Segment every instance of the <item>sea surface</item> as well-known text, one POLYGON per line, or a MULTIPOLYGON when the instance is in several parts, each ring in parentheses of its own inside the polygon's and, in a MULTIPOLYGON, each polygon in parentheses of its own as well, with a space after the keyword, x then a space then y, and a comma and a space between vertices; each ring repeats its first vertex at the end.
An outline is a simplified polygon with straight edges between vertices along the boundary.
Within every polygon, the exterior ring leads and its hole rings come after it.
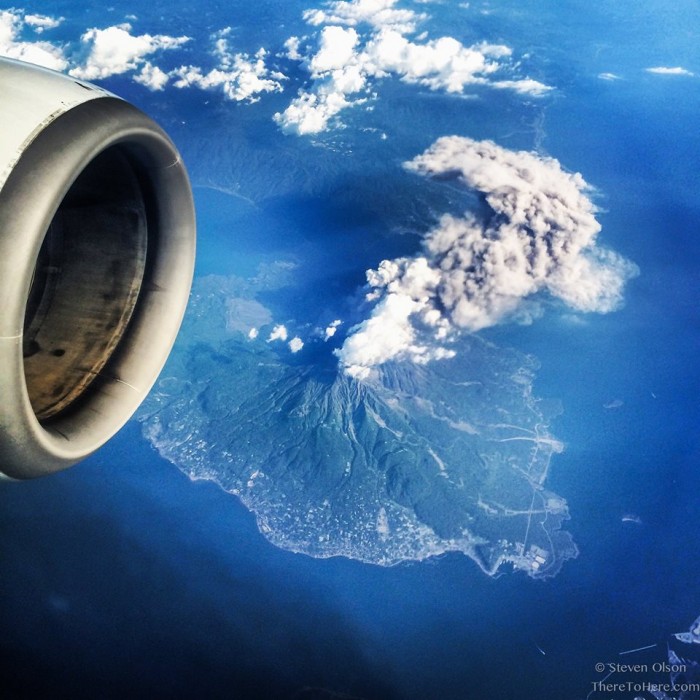
MULTIPOLYGON (((669 634, 686 629, 698 612, 695 571, 685 563, 700 546, 694 522, 698 476, 683 466, 681 449, 670 458, 660 447, 644 450, 645 458, 611 449, 608 468, 596 467, 596 449, 573 449, 558 458, 556 488, 566 489, 574 518, 570 525, 582 553, 553 580, 541 582, 514 575, 488 579, 464 556, 448 555, 436 561, 386 568, 341 559, 317 560, 276 549, 258 532, 253 517, 234 498, 208 482, 191 482, 155 453, 132 424, 98 455, 72 470, 38 482, 2 485, 0 615, 3 690, 11 697, 49 697, 57 687, 61 697, 166 697, 289 698, 308 685, 366 698, 585 697, 596 675, 594 663, 617 661, 619 651, 666 641, 669 634), (643 523, 622 523, 620 517, 633 505, 643 523)), ((664 660, 664 646, 636 660, 664 660)))

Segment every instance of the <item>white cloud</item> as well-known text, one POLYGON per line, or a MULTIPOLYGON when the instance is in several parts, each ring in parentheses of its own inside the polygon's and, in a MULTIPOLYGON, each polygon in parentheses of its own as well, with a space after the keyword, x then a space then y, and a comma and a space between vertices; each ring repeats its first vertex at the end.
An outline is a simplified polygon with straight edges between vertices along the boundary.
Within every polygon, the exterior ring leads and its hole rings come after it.
POLYGON ((214 56, 218 61, 218 66, 206 72, 196 66, 181 66, 173 71, 171 75, 175 78, 174 87, 181 88, 195 86, 205 90, 220 89, 228 100, 252 103, 258 101, 260 93, 282 91, 281 81, 286 77, 280 73, 269 70, 265 63, 267 53, 263 47, 252 57, 245 53, 236 53, 230 49, 227 36, 232 32, 229 26, 211 36, 214 42, 214 56))
POLYGON ((519 94, 535 97, 539 97, 552 90, 553 88, 533 79, 510 80, 502 80, 491 83, 494 88, 501 89, 507 89, 512 90, 519 94))
POLYGON ((300 135, 320 132, 326 129, 331 118, 351 104, 347 97, 363 90, 366 84, 366 72, 362 67, 360 57, 355 51, 359 36, 354 29, 333 26, 323 28, 320 35, 318 52, 308 60, 308 69, 316 84, 311 91, 302 90, 299 95, 284 112, 275 114, 274 119, 285 131, 296 133, 300 135))
POLYGON ((326 24, 354 26, 365 23, 375 28, 390 27, 403 33, 409 33, 415 30, 417 23, 425 19, 427 15, 404 9, 396 9, 397 0, 342 0, 334 2, 329 2, 327 10, 307 10, 303 15, 305 20, 312 25, 321 25, 326 24))
POLYGON ((370 72, 380 76, 392 73, 397 75, 405 82, 422 84, 433 90, 443 90, 454 93, 461 93, 468 84, 485 84, 486 76, 498 70, 499 66, 497 59, 510 56, 511 50, 507 47, 500 45, 480 44, 467 48, 454 38, 444 37, 421 44, 413 43, 394 30, 381 31, 367 46, 367 61, 370 72))
POLYGON ((332 322, 325 328, 324 335, 324 341, 327 341, 333 337, 336 333, 338 328, 342 323, 341 319, 337 319, 332 322))
POLYGON ((344 109, 364 102, 374 80, 393 77, 431 89, 460 94, 469 86, 484 85, 511 90, 524 95, 539 96, 552 89, 534 79, 497 79, 496 75, 507 67, 512 51, 508 46, 483 43, 467 46, 452 37, 408 39, 405 35, 408 29, 399 22, 395 22, 393 0, 358 0, 354 2, 332 3, 329 11, 310 11, 304 15, 311 24, 320 25, 332 22, 353 26, 325 25, 316 35, 316 48, 302 58, 296 37, 287 47, 288 53, 303 61, 312 81, 310 87, 302 89, 286 110, 273 116, 284 131, 301 135, 321 132, 329 128, 332 119, 344 109), (370 24, 370 31, 361 33, 354 27, 362 22, 370 24))
POLYGON ((693 76, 695 74, 690 71, 684 68, 679 66, 674 67, 656 66, 658 67, 651 67, 646 69, 646 71, 653 74, 667 75, 693 76))
MULTIPOLYGON (((345 341, 343 345, 336 353, 348 374, 358 379, 365 379, 369 377, 373 367, 392 359, 406 359, 421 364, 437 359, 454 356, 454 352, 433 341, 422 342, 418 339, 422 334, 415 319, 422 317, 424 320, 430 317, 430 298, 421 289, 415 297, 408 289, 399 289, 397 285, 393 285, 394 289, 383 294, 369 319, 358 325, 345 341)), ((424 267, 425 259, 418 258, 415 262, 420 267, 424 267)), ((410 288, 412 275, 410 269, 407 275, 410 288)), ((427 281, 426 287, 429 287, 433 280, 427 281)), ((368 270, 368 277, 375 272, 368 270)), ((434 321, 439 320, 432 314, 434 321)), ((428 276, 435 278, 436 274, 428 276)))
POLYGON ((350 374, 358 378, 367 378, 370 368, 392 358, 404 356, 417 357, 426 352, 427 347, 416 345, 416 331, 411 321, 411 316, 421 310, 423 305, 406 294, 396 294, 388 293, 378 304, 371 318, 364 322, 347 338, 338 355, 350 374))
POLYGON ((42 33, 43 31, 52 29, 58 27, 63 22, 64 18, 56 18, 44 15, 34 14, 25 14, 24 18, 24 22, 29 25, 32 26, 37 33, 42 33))
POLYGON ((622 79, 621 76, 618 75, 614 73, 608 72, 603 72, 598 75, 598 78, 603 80, 610 81, 614 81, 622 79))
POLYGON ((304 346, 303 341, 297 336, 296 336, 290 340, 288 344, 289 348, 292 353, 296 353, 300 351, 304 346))
POLYGON ((303 55, 299 52, 300 44, 300 39, 295 36, 291 36, 284 42, 284 46, 287 52, 286 55, 290 60, 298 61, 303 59, 303 55))
POLYGON ((212 53, 217 65, 206 72, 201 66, 184 65, 167 72, 149 60, 152 56, 166 50, 178 49, 192 39, 186 36, 176 37, 164 35, 134 35, 130 24, 123 24, 101 29, 90 29, 82 35, 81 41, 89 52, 84 64, 69 71, 77 77, 92 80, 135 71, 134 81, 154 91, 164 89, 172 80, 172 85, 177 88, 197 87, 206 90, 220 89, 228 100, 251 103, 257 101, 260 93, 280 91, 284 75, 269 70, 265 64, 267 53, 262 47, 254 56, 232 51, 227 40, 232 28, 226 28, 212 35, 213 48, 212 53))
POLYGON ((153 58, 162 52, 178 49, 192 39, 185 36, 176 37, 165 35, 135 34, 131 24, 125 23, 101 29, 92 28, 83 33, 80 39, 80 52, 72 51, 82 57, 81 62, 68 61, 69 47, 58 46, 45 41, 23 41, 22 34, 29 30, 40 33, 58 26, 64 19, 36 14, 25 14, 20 10, 0 11, 0 54, 64 72, 70 68, 70 74, 81 79, 98 80, 131 72, 134 81, 154 91, 163 90, 172 80, 175 87, 182 88, 194 86, 207 90, 218 89, 230 100, 250 102, 258 101, 260 93, 281 91, 285 76, 266 67, 267 52, 262 48, 253 56, 232 51, 227 43, 231 28, 225 28, 212 36, 215 67, 207 71, 198 66, 186 65, 167 71, 154 63, 153 58))
POLYGON ((528 298, 543 291, 577 311, 606 313, 619 307, 625 282, 637 272, 634 264, 595 243, 601 227, 595 218, 595 208, 588 196, 590 188, 580 175, 565 172, 557 161, 530 153, 509 151, 489 141, 480 142, 456 136, 441 138, 427 151, 405 165, 408 169, 425 176, 455 178, 464 186, 482 193, 492 213, 483 221, 468 213, 459 218, 446 214, 426 236, 421 256, 383 261, 376 270, 368 270, 369 300, 377 301, 370 318, 355 328, 337 354, 348 372, 357 377, 368 376, 372 367, 393 358, 423 362, 454 354, 449 345, 461 330, 474 331, 508 320, 531 319, 536 312, 528 298))
POLYGON ((322 29, 318 52, 311 58, 309 66, 312 75, 317 77, 328 71, 332 71, 344 68, 355 59, 355 48, 359 38, 357 32, 353 29, 344 29, 335 25, 322 29))
POLYGON ((256 339, 258 337, 259 333, 258 329, 254 327, 249 330, 248 334, 248 338, 252 340, 256 339))
POLYGON ((329 76, 327 80, 317 85, 314 91, 301 91, 283 113, 276 113, 273 117, 276 123, 280 125, 285 132, 301 135, 317 133, 327 130, 330 120, 345 108, 355 104, 359 104, 361 100, 348 101, 347 96, 359 91, 364 85, 364 78, 359 70, 351 69, 347 71, 338 71, 329 76), (359 88, 345 91, 339 86, 355 84, 359 88))
POLYGON ((176 37, 146 34, 135 36, 131 33, 132 26, 126 23, 102 29, 93 28, 82 34, 81 43, 88 48, 89 52, 84 64, 70 70, 71 75, 88 80, 101 79, 135 70, 145 65, 147 57, 164 50, 176 48, 191 40, 187 36, 176 37))
POLYGON ((180 88, 195 86, 205 90, 214 89, 221 89, 227 99, 234 101, 245 101, 251 103, 259 100, 258 94, 265 92, 277 92, 282 90, 282 86, 279 80, 285 77, 278 73, 272 73, 266 68, 264 60, 266 53, 262 48, 252 59, 246 54, 237 54, 234 58, 230 67, 224 70, 217 68, 204 73, 197 66, 183 66, 173 71, 172 75, 176 78, 173 86, 180 88))
POLYGON ((0 10, 0 55, 38 65, 58 71, 65 70, 68 65, 63 48, 46 41, 26 41, 21 38, 25 26, 31 26, 38 32, 44 28, 50 29, 53 21, 55 27, 61 20, 37 15, 25 15, 19 10, 0 10))
POLYGON ((286 341, 288 337, 288 332, 286 326, 279 324, 274 326, 272 331, 269 336, 267 342, 272 342, 278 340, 282 341, 286 341))
POLYGON ((159 68, 147 61, 143 66, 139 74, 134 77, 134 81, 143 85, 153 91, 159 91, 164 89, 169 80, 169 75, 159 68))

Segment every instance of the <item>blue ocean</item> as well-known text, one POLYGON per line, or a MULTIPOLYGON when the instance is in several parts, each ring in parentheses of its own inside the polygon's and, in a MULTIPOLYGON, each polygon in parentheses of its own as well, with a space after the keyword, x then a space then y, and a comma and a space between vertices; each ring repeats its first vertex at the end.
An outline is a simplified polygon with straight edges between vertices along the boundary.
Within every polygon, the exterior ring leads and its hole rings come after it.
MULTIPOLYGON (((286 371, 335 372, 342 339, 367 316, 365 271, 384 261, 419 255, 425 233, 442 215, 478 211, 485 201, 450 182, 421 180, 403 166, 444 136, 454 135, 556 159, 567 172, 579 172, 591 186, 602 243, 637 267, 624 286, 624 302, 611 313, 580 313, 541 292, 541 305, 528 322, 499 322, 477 331, 478 337, 498 348, 537 358, 531 391, 558 406, 547 428, 565 449, 552 456, 545 488, 566 500, 569 518, 562 525, 579 548, 554 577, 533 577, 506 564, 491 578, 459 550, 385 567, 347 556, 318 557, 276 545, 259 528, 265 515, 222 487, 222 468, 209 456, 197 458, 218 474, 218 481, 196 472, 188 450, 152 437, 153 404, 147 405, 110 443, 86 461, 60 474, 29 482, 0 484, 0 696, 10 698, 348 698, 412 700, 654 698, 647 683, 667 681, 668 645, 700 615, 700 588, 694 566, 700 548, 699 453, 700 331, 697 297, 700 252, 699 153, 700 12, 694 2, 626 1, 599 8, 575 1, 554 7, 539 2, 467 3, 407 2, 383 3, 383 7, 425 14, 411 40, 422 43, 448 34, 471 46, 481 41, 512 46, 507 79, 531 78, 554 88, 539 97, 476 82, 458 95, 391 73, 372 77, 362 101, 333 116, 325 130, 308 135, 283 131, 272 115, 283 114, 298 90, 312 90, 311 59, 296 62, 284 54, 284 40, 295 34, 310 46, 318 26, 301 18, 313 3, 204 3, 202 9, 127 2, 105 11, 57 1, 20 9, 63 18, 53 43, 66 46, 87 29, 129 23, 132 35, 193 35, 193 41, 161 56, 163 71, 199 61, 214 33, 230 25, 229 46, 249 57, 265 45, 281 86, 247 101, 227 99, 217 87, 153 90, 133 80, 133 68, 95 80, 143 109, 164 126, 180 149, 192 177, 198 220, 198 255, 195 286, 220 279, 249 303, 237 312, 234 342, 192 337, 203 322, 193 319, 175 349, 201 343, 237 363, 248 326, 269 330, 278 322, 305 341, 299 353, 268 343, 264 351, 286 371), (324 345, 316 330, 342 318, 338 336, 324 345), (604 694, 593 683, 604 679, 632 684, 604 694)), ((205 394, 184 394, 183 425, 222 443, 228 438, 220 413, 206 414, 205 394)), ((206 356, 197 366, 189 355, 166 366, 163 376, 205 384, 206 356)), ((352 3, 316 3, 313 8, 342 15, 352 3)), ((49 30, 35 37, 28 23, 16 41, 50 40, 49 30)), ((248 381, 232 370, 231 385, 248 381)), ((226 374, 212 369, 217 384, 226 374)))

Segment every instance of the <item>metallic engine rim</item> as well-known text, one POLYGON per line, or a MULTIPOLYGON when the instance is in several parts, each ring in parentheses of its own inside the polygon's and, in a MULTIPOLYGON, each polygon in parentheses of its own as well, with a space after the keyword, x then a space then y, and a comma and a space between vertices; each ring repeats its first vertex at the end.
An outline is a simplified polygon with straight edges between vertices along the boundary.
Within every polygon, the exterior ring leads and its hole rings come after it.
POLYGON ((0 451, 0 471, 14 478, 27 478, 60 470, 91 454, 123 426, 147 394, 165 362, 177 334, 188 299, 194 264, 195 228, 192 198, 186 171, 173 144, 159 127, 130 104, 113 97, 100 97, 78 105, 54 120, 26 147, 0 192, 0 429, 4 433, 0 451), (22 349, 22 333, 26 302, 34 268, 46 230, 64 197, 80 172, 102 151, 117 145, 129 152, 142 175, 152 208, 149 237, 148 277, 125 337, 108 363, 109 376, 76 406, 42 426, 32 411, 24 381, 22 349))

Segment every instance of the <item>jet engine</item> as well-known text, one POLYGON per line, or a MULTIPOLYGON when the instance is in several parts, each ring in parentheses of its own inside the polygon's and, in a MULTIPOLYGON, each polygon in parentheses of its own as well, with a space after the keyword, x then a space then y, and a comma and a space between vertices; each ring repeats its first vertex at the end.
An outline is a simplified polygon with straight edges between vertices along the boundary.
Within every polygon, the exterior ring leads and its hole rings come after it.
POLYGON ((13 478, 30 478, 64 469, 94 452, 122 427, 149 392, 168 356, 184 314, 193 275, 195 244, 194 206, 186 170, 172 141, 154 122, 135 107, 94 85, 17 61, 0 58, 0 473, 13 478))

